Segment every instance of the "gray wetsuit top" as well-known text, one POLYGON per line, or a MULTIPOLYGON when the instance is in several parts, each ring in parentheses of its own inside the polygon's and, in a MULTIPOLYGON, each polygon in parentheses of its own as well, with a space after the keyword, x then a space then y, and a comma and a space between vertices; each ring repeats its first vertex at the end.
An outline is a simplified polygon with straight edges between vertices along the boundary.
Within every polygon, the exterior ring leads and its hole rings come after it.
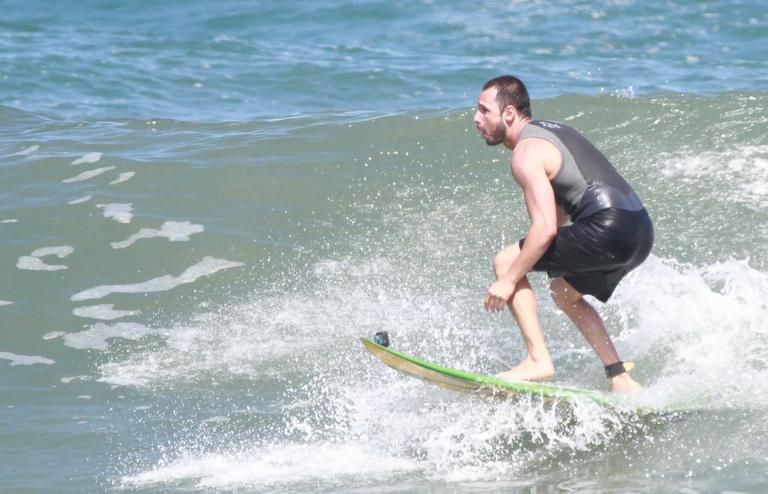
POLYGON ((563 158, 561 168, 556 177, 551 181, 557 202, 570 217, 573 223, 605 209, 612 208, 630 211, 639 211, 644 209, 642 202, 631 187, 616 170, 603 154, 576 130, 563 124, 549 121, 533 120, 523 128, 519 140, 527 138, 541 138, 553 144, 560 152, 563 158))

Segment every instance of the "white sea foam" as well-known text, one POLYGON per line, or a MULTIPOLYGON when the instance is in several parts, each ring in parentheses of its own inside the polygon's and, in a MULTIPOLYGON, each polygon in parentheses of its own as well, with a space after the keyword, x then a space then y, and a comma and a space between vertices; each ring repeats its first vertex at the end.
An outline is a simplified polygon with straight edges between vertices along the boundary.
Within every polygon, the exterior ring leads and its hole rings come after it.
POLYGON ((69 333, 63 336, 64 344, 70 347, 78 349, 89 349, 106 350, 109 346, 107 340, 114 338, 121 338, 131 340, 137 340, 147 335, 159 332, 162 330, 153 330, 141 324, 128 322, 123 322, 110 325, 103 323, 96 323, 86 330, 73 333, 69 333))
POLYGON ((728 261, 705 266, 681 265, 671 261, 664 261, 652 256, 623 282, 610 304, 620 313, 626 326, 616 344, 628 352, 627 359, 662 351, 667 357, 652 374, 645 374, 650 385, 649 394, 665 403, 671 402, 704 403, 711 407, 729 406, 733 403, 768 405, 764 382, 768 382, 768 334, 764 322, 768 316, 768 307, 764 302, 768 297, 768 275, 753 268, 745 261, 728 261))
POLYGON ((23 270, 42 271, 55 271, 68 269, 68 266, 64 265, 53 265, 47 264, 37 257, 29 256, 22 256, 17 259, 16 267, 23 270))
MULTIPOLYGON (((361 361, 352 336, 385 326, 408 352, 458 367, 482 370, 476 356, 496 350, 477 328, 477 309, 463 314, 462 307, 450 309, 454 295, 448 288, 435 296, 411 293, 397 275, 398 265, 377 259, 362 263, 342 259, 318 263, 294 293, 260 293, 251 303, 196 318, 191 328, 175 328, 165 334, 166 345, 100 366, 104 383, 133 386, 164 385, 172 387, 187 380, 226 375, 257 376, 294 372, 296 365, 310 365, 315 378, 300 391, 288 387, 284 403, 293 418, 284 430, 272 431, 273 445, 251 449, 234 448, 215 454, 185 453, 184 448, 197 449, 192 438, 153 467, 122 478, 126 487, 177 484, 228 490, 270 486, 277 490, 297 490, 300 485, 331 483, 344 476, 365 477, 376 475, 364 461, 339 465, 330 459, 324 472, 320 471, 330 448, 342 456, 380 459, 387 469, 444 482, 479 482, 513 477, 520 468, 529 468, 532 449, 536 457, 573 454, 609 444, 626 426, 626 418, 591 403, 575 402, 566 420, 553 409, 533 399, 504 402, 456 395, 396 374, 371 357, 361 361), (455 348, 464 323, 474 330, 473 338, 455 348), (363 293, 349 289, 360 283, 360 274, 371 282, 363 293), (314 420, 314 413, 300 411, 322 408, 323 421, 314 420), (393 277, 393 285, 380 285, 393 277)), ((705 394, 713 406, 765 404, 765 384, 768 380, 768 337, 763 322, 768 315, 764 301, 768 296, 768 277, 741 260, 701 267, 680 265, 653 257, 626 279, 604 311, 622 356, 638 362, 636 376, 648 387, 642 397, 662 407, 682 400, 690 404, 705 394)), ((596 383, 602 383, 592 354, 577 373, 560 374, 570 380, 592 375, 596 383)), ((562 320, 569 341, 577 339, 569 322, 562 320)), ((515 355, 521 346, 518 339, 509 353, 515 355)), ((547 312, 552 312, 552 302, 541 300, 547 312)), ((553 349, 565 344, 555 338, 553 349)), ((503 327, 511 329, 508 316, 503 327)))
POLYGON ((9 156, 26 156, 31 154, 39 150, 41 146, 37 145, 31 145, 23 150, 12 154, 9 156))
POLYGON ((93 380, 94 379, 90 376, 86 375, 80 375, 76 376, 70 376, 61 378, 60 381, 65 384, 67 384, 74 381, 79 381, 84 382, 93 380))
POLYGON ((122 477, 124 487, 148 487, 178 482, 194 482, 198 489, 228 489, 249 486, 277 486, 283 484, 313 482, 331 480, 340 476, 352 476, 356 478, 383 479, 398 473, 407 473, 419 469, 416 462, 387 455, 383 451, 367 447, 361 444, 338 444, 330 442, 316 445, 304 444, 282 446, 228 455, 216 454, 190 455, 135 475, 122 477))
MULTIPOLYGON (((250 302, 234 307, 221 307, 193 318, 190 328, 175 328, 165 335, 165 345, 148 347, 100 366, 102 382, 136 387, 164 386, 171 391, 196 380, 220 383, 230 375, 258 381, 286 378, 283 394, 270 403, 282 409, 286 424, 254 436, 271 442, 265 446, 243 433, 237 446, 210 443, 210 435, 201 440, 193 434, 182 437, 153 467, 138 466, 138 471, 121 479, 126 487, 195 489, 300 491, 307 485, 329 492, 345 478, 376 478, 369 465, 354 461, 340 467, 331 461, 323 474, 324 450, 330 444, 340 456, 367 458, 407 478, 443 482, 497 482, 566 458, 585 458, 639 434, 623 417, 589 403, 577 402, 565 417, 533 400, 517 399, 509 403, 450 393, 395 373, 371 357, 361 358, 355 336, 387 328, 397 347, 426 359, 487 373, 516 360, 523 345, 509 315, 487 317, 477 308, 478 286, 488 279, 487 267, 436 271, 472 255, 452 255, 466 243, 467 224, 456 224, 456 204, 443 214, 393 216, 390 223, 403 230, 403 237, 385 242, 381 248, 394 254, 377 257, 378 245, 365 243, 361 259, 337 257, 317 263, 289 285, 258 291, 250 302), (392 247, 408 245, 404 252, 392 247)), ((679 398, 695 400, 715 387, 722 396, 711 397, 714 408, 734 401, 747 408, 766 400, 768 340, 764 328, 768 287, 763 274, 739 260, 718 266, 684 266, 653 257, 624 281, 610 304, 601 307, 623 357, 638 361, 636 376, 648 389, 642 394, 671 405, 679 398), (743 370, 755 397, 736 401, 742 381, 729 368, 738 359, 737 373, 743 370)), ((541 311, 553 354, 577 347, 584 358, 557 358, 559 382, 597 389, 605 385, 597 358, 546 296, 541 297, 541 311)), ((474 219, 479 229, 484 224, 479 212, 474 219)), ((544 288, 543 275, 531 281, 544 288)), ((658 438, 651 426, 650 442, 658 438)))
POLYGON ((662 174, 668 177, 679 177, 685 182, 699 182, 705 177, 707 183, 713 183, 730 184, 724 188, 715 188, 717 192, 728 191, 728 200, 736 201, 746 205, 764 210, 768 207, 768 145, 736 146, 725 151, 716 151, 704 152, 679 157, 675 156, 663 156, 664 162, 662 174), (729 192, 735 187, 740 193, 735 194, 729 192))
MULTIPOLYGON (((312 484, 317 490, 330 490, 339 479, 347 477, 361 479, 364 484, 380 485, 381 481, 399 475, 445 482, 485 482, 514 476, 529 458, 531 445, 539 445, 547 451, 583 451, 610 440, 621 422, 594 404, 574 403, 572 417, 564 424, 555 407, 545 406, 540 400, 522 399, 513 403, 461 396, 437 390, 415 380, 394 378, 388 371, 383 371, 387 377, 387 386, 356 385, 319 380, 311 385, 318 390, 317 398, 338 400, 345 426, 339 438, 325 440, 324 426, 310 418, 289 420, 283 433, 298 440, 286 441, 276 438, 274 444, 261 448, 236 448, 224 453, 190 453, 183 450, 175 455, 170 451, 155 467, 121 478, 124 487, 151 488, 158 485, 194 485, 197 489, 232 490, 255 488, 292 491, 312 484)), ((327 418, 334 417, 335 411, 329 409, 327 418)), ((382 366, 370 359, 371 366, 382 366)))
MULTIPOLYGON (((323 345, 336 346, 335 338, 353 338, 381 327, 395 327, 405 331, 414 328, 442 326, 453 329, 453 337, 457 332, 453 312, 440 309, 433 300, 398 286, 399 292, 386 294, 374 289, 373 294, 349 289, 369 279, 387 280, 386 272, 396 267, 379 257, 363 264, 347 260, 317 263, 310 286, 320 279, 323 286, 305 292, 300 290, 288 297, 283 294, 259 294, 254 302, 235 307, 227 307, 196 315, 187 328, 175 328, 167 339, 165 347, 149 354, 141 353, 120 361, 111 362, 101 367, 105 381, 115 384, 141 386, 149 384, 161 385, 179 380, 195 380, 223 370, 228 374, 247 376, 267 368, 274 374, 293 371, 283 363, 323 345), (226 328, 226 338, 222 339, 221 328, 226 328)), ((447 289, 436 295, 445 300, 451 291, 447 289)), ((467 362, 456 361, 456 366, 467 362)), ((466 330, 474 336, 477 332, 466 330)))
POLYGON ((86 306, 73 309, 73 314, 79 317, 103 320, 113 320, 139 314, 141 311, 128 311, 114 310, 114 304, 102 304, 100 305, 86 306))
MULTIPOLYGON (((107 362, 100 366, 101 381, 118 386, 128 386, 137 388, 174 382, 181 380, 194 381, 204 373, 200 368, 210 368, 210 360, 222 351, 213 347, 206 348, 200 339, 210 342, 214 341, 201 333, 206 333, 199 327, 174 327, 168 330, 155 330, 151 332, 163 335, 167 346, 149 353, 141 352, 130 355, 126 360, 107 362), (197 352, 200 360, 207 362, 206 364, 196 364, 193 359, 188 359, 193 351, 197 352), (175 358, 171 357, 172 352, 180 352, 183 354, 175 358), (186 363, 179 365, 175 365, 182 362, 186 363)), ((230 367, 236 365, 231 361, 219 363, 230 367)), ((242 373, 247 373, 243 368, 242 373)))
POLYGON ((15 303, 11 301, 10 301, 0 300, 0 306, 2 306, 11 305, 15 303))
POLYGON ((104 154, 100 152, 90 152, 76 159, 71 162, 72 165, 88 164, 92 164, 100 161, 104 154))
POLYGON ((10 218, 12 219, 7 219, 0 221, 0 224, 5 224, 18 223, 18 219, 16 219, 10 218))
POLYGON ((129 180, 134 176, 135 176, 135 172, 134 171, 130 171, 128 172, 124 172, 119 174, 118 178, 110 182, 110 185, 116 185, 125 182, 129 180))
POLYGON ((55 364, 55 360, 40 356, 35 356, 21 355, 9 352, 0 352, 0 359, 8 360, 11 361, 11 366, 25 365, 24 366, 39 364, 50 365, 55 364))
POLYGON ((92 195, 87 195, 82 197, 72 200, 67 203, 69 205, 73 205, 82 203, 90 201, 92 199, 92 195))
POLYGON ((130 223, 133 217, 132 211, 133 207, 133 203, 111 203, 109 204, 96 204, 97 208, 103 209, 103 216, 125 224, 130 223))
MULTIPOLYGON (((154 466, 122 478, 125 487, 177 486, 229 490, 254 488, 293 491, 304 485, 324 486, 345 477, 376 478, 367 459, 379 459, 383 469, 442 482, 483 482, 515 477, 520 469, 530 468, 532 456, 541 462, 550 456, 566 457, 614 443, 614 436, 627 428, 626 418, 591 403, 575 402, 566 418, 533 398, 503 402, 450 393, 396 374, 372 358, 361 359, 352 336, 386 326, 400 347, 428 359, 482 371, 480 355, 497 351, 498 338, 483 339, 488 330, 477 330, 477 309, 466 311, 452 303, 467 296, 447 288, 431 299, 428 292, 410 293, 422 275, 402 282, 397 264, 374 258, 363 263, 342 259, 318 263, 292 292, 260 293, 251 303, 198 317, 191 328, 175 328, 165 335, 167 346, 137 353, 101 366, 102 381, 117 385, 173 387, 188 380, 235 375, 256 378, 294 372, 297 366, 308 365, 314 378, 299 391, 288 385, 280 404, 286 407, 287 426, 271 431, 272 445, 250 449, 221 447, 217 454, 198 453, 206 443, 189 437, 154 466), (342 457, 361 458, 342 465, 327 457, 330 450, 342 457), (464 325, 474 333, 462 344, 464 325), (365 290, 355 291, 361 279, 369 280, 365 290), (321 409, 322 420, 310 410, 321 409)), ((745 372, 754 397, 745 403, 764 401, 768 354, 764 326, 768 281, 765 275, 738 261, 715 266, 685 267, 654 257, 627 278, 605 311, 622 355, 639 363, 636 377, 649 387, 645 393, 662 405, 708 393, 714 381, 721 396, 712 398, 715 407, 726 404, 739 394, 733 374, 727 375, 733 359, 741 359, 736 372, 745 372), (718 372, 728 376, 712 379, 718 372)), ((596 358, 590 354, 577 373, 561 373, 564 379, 595 379, 590 386, 603 384, 596 358)), ((568 321, 562 320, 568 340, 579 341, 568 321)), ((511 338, 510 359, 520 351, 520 339, 511 338)), ((553 312, 552 302, 542 299, 543 312, 553 312)), ((514 330, 508 317, 504 318, 504 330, 514 330)), ((554 337, 553 350, 566 344, 554 337)))
POLYGON ((20 269, 26 270, 45 271, 56 271, 69 268, 65 265, 49 265, 42 261, 41 257, 54 256, 61 258, 69 256, 75 251, 72 246, 65 245, 63 246, 45 247, 36 249, 28 256, 22 256, 18 258, 16 266, 20 269))
POLYGON ((107 166, 82 172, 76 176, 66 179, 62 180, 63 183, 70 183, 79 182, 91 179, 108 171, 112 170, 116 168, 115 166, 107 166))
POLYGON ((52 331, 54 332, 49 332, 42 336, 44 340, 49 340, 57 338, 67 334, 66 332, 60 331, 52 331))
POLYGON ((173 242, 184 241, 189 241, 192 234, 200 233, 204 231, 204 227, 198 224, 194 224, 188 221, 181 222, 167 221, 162 224, 160 229, 143 228, 135 234, 131 235, 128 239, 118 242, 114 242, 110 244, 114 249, 119 249, 128 247, 140 239, 145 239, 159 237, 164 237, 173 242))
POLYGON ((34 250, 29 256, 36 257, 43 257, 55 255, 59 258, 64 258, 70 255, 74 252, 74 247, 67 245, 62 246, 44 247, 34 250))
POLYGON ((147 293, 171 290, 177 286, 193 282, 202 277, 213 274, 221 270, 242 266, 243 263, 214 258, 207 256, 198 263, 188 268, 177 277, 168 275, 152 279, 142 283, 119 285, 104 285, 91 288, 75 294, 70 299, 74 301, 78 301, 102 298, 113 293, 147 293))

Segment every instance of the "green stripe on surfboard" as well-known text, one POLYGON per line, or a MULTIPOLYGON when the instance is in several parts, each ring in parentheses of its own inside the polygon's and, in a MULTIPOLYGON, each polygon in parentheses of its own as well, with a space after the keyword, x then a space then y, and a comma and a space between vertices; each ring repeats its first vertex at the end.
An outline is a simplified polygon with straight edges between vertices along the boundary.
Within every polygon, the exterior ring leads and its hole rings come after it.
POLYGON ((367 338, 361 337, 361 343, 377 358, 394 369, 413 376, 421 378, 436 385, 456 391, 496 391, 508 394, 520 394, 541 396, 550 399, 569 399, 580 397, 591 400, 603 406, 617 406, 623 403, 622 396, 609 393, 566 386, 529 382, 515 382, 507 381, 491 376, 477 374, 450 368, 426 361, 417 358, 391 349, 378 344, 367 338))

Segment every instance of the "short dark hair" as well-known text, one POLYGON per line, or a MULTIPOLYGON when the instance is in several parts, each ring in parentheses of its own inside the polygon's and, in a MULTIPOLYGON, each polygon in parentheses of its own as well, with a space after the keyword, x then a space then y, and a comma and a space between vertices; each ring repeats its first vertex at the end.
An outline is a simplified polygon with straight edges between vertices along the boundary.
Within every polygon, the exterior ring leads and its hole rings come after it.
POLYGON ((518 112, 531 119, 531 113, 530 102, 528 92, 526 87, 522 81, 516 77, 511 75, 503 75, 490 80, 483 85, 483 91, 493 87, 497 89, 496 101, 502 113, 507 106, 512 105, 518 112))

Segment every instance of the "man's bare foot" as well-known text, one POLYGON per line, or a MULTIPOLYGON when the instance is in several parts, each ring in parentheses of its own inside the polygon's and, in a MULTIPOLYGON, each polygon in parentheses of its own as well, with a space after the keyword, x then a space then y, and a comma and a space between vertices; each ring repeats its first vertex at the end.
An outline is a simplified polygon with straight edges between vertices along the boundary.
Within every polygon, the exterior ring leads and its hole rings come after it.
POLYGON ((639 391, 644 388, 631 377, 627 371, 614 377, 609 379, 609 391, 621 393, 631 393, 639 391))
POLYGON ((555 370, 551 360, 547 359, 536 361, 527 356, 521 363, 509 370, 496 374, 495 377, 508 381, 530 381, 549 380, 554 376, 555 370))

